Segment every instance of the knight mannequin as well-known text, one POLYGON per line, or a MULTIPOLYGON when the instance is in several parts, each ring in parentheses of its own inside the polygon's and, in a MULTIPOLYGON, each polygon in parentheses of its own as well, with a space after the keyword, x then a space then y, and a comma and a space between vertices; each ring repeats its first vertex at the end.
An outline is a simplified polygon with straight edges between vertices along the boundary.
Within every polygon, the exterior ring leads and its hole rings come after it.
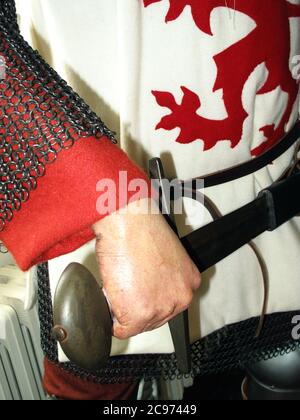
MULTIPOLYGON (((93 109, 116 134, 119 144, 129 157, 146 170, 148 157, 162 156, 169 178, 187 179, 222 170, 258 157, 276 145, 293 127, 299 116, 299 91, 297 65, 300 54, 300 1, 274 0, 223 1, 171 0, 90 0, 83 3, 76 0, 30 0, 17 2, 21 31, 27 39, 93 109)), ((255 244, 267 270, 269 289, 265 321, 261 342, 255 338, 264 296, 261 264, 251 248, 245 247, 204 274, 201 288, 199 274, 173 234, 159 215, 138 216, 134 222, 115 213, 101 218, 95 212, 96 195, 95 184, 102 178, 117 179, 119 171, 126 170, 129 175, 128 182, 136 178, 147 179, 140 169, 109 141, 114 135, 96 119, 80 104, 85 126, 74 111, 71 121, 76 133, 70 133, 75 145, 58 153, 59 157, 53 164, 44 164, 47 170, 28 200, 6 225, 0 237, 25 271, 34 265, 76 250, 97 236, 103 238, 97 245, 101 272, 115 313, 121 322, 116 324, 115 336, 124 338, 159 327, 190 304, 190 330, 193 349, 207 348, 207 343, 217 343, 216 334, 225 340, 211 347, 207 365, 197 365, 195 354, 195 372, 207 372, 215 359, 216 369, 223 370, 230 360, 243 361, 258 351, 274 357, 274 347, 270 346, 274 319, 281 324, 282 335, 276 337, 276 346, 288 352, 300 342, 291 338, 292 320, 299 312, 299 274, 300 222, 297 218, 283 226, 276 232, 259 237, 255 244), (222 349, 227 348, 226 337, 245 337, 245 326, 249 327, 249 341, 239 343, 246 351, 240 359, 229 351, 228 359, 222 362, 222 349), (149 310, 147 314, 124 320, 122 316, 130 311, 128 306, 139 301, 149 310), (167 279, 177 272, 177 296, 172 295, 172 288, 167 279), (148 307, 148 302, 155 302, 158 295, 165 297, 161 314, 155 305, 148 307), (126 277, 126 299, 120 292, 119 274, 126 277), (149 272, 142 283, 136 280, 143 268, 149 272), (153 279, 153 290, 145 286, 147 277, 153 279), (79 172, 85 176, 79 183, 76 176, 79 172), (116 255, 123 255, 123 263, 116 261, 116 255), (82 197, 78 213, 73 211, 79 206, 77 197, 82 197), (96 141, 97 134, 107 137, 96 141), (114 255, 106 253, 108 249, 114 249, 114 255), (167 239, 170 246, 161 246, 167 239), (160 265, 157 248, 162 259, 160 265)), ((259 192, 279 178, 292 164, 296 165, 295 144, 271 164, 243 178, 207 189, 205 193, 223 215, 253 200, 259 192)), ((103 386, 94 384, 84 388, 82 379, 62 371, 47 354, 45 384, 48 392, 60 398, 92 399, 104 397, 103 386)), ((13 63, 15 29, 6 27, 12 16, 3 6, 1 26, 7 29, 2 38, 0 54, 5 57, 9 43, 8 63, 13 63)), ((202 219, 185 203, 188 224, 179 220, 178 226, 182 235, 212 221, 207 211, 202 219)), ((124 387, 116 397, 129 394, 124 387)), ((2 86, 0 101, 6 100, 2 86)), ((5 117, 0 113, 1 122, 6 123, 5 117)))

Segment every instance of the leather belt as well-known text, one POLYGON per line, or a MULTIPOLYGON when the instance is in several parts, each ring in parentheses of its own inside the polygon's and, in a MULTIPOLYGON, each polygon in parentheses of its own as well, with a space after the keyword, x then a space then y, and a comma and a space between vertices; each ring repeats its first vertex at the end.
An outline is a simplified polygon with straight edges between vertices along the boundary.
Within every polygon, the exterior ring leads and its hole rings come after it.
MULTIPOLYGON (((200 179, 204 181, 206 189, 207 188, 230 182, 249 175, 257 171, 270 164, 284 153, 294 144, 295 144, 300 137, 300 121, 297 121, 292 130, 288 133, 274 146, 260 156, 241 164, 232 167, 228 169, 195 178, 190 181, 192 182, 200 179)), ((181 181, 182 185, 185 181, 181 181)))
POLYGON ((220 218, 209 224, 193 232, 182 239, 182 242, 199 268, 202 272, 225 258, 261 234, 267 231, 273 231, 300 213, 300 172, 289 178, 274 184, 260 193, 257 199, 229 214, 220 218))

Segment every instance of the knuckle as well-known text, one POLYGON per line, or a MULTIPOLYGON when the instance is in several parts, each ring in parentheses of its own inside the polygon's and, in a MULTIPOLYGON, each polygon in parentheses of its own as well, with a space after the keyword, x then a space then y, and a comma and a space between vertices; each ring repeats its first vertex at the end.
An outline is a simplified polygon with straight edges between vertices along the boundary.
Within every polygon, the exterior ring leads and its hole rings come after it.
POLYGON ((178 303, 173 302, 175 303, 171 306, 170 306, 168 311, 166 311, 166 316, 172 316, 176 311, 178 305, 176 304, 178 303))
POLYGON ((116 317, 122 329, 116 331, 116 338, 127 339, 141 333, 146 329, 148 330, 149 326, 153 325, 153 321, 157 316, 156 312, 153 308, 149 307, 141 307, 139 306, 130 312, 122 313, 120 317, 116 317))

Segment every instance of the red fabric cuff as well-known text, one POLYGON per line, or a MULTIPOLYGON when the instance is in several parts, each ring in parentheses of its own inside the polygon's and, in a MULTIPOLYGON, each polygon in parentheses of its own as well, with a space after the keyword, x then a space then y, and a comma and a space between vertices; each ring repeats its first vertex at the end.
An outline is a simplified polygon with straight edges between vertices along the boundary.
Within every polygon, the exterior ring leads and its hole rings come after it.
MULTIPOLYGON (((107 138, 98 139, 91 137, 78 140, 71 149, 60 152, 55 163, 47 165, 45 176, 39 179, 37 189, 32 191, 28 202, 24 203, 20 212, 14 214, 13 220, 9 223, 1 233, 0 238, 13 255, 22 270, 27 270, 34 265, 73 251, 83 245, 94 237, 92 225, 117 209, 126 205, 130 200, 134 201, 135 192, 130 192, 122 198, 119 193, 119 177, 121 171, 127 171, 127 187, 133 179, 141 179, 147 182, 149 187, 149 181, 144 172, 131 162, 125 154, 107 138), (104 214, 99 214, 96 208, 96 203, 102 193, 95 190, 98 182, 104 179, 112 179, 116 185, 116 208, 104 214)), ((140 197, 143 198, 150 197, 150 188, 140 197)), ((123 181, 121 188, 122 196, 126 187, 123 181)))

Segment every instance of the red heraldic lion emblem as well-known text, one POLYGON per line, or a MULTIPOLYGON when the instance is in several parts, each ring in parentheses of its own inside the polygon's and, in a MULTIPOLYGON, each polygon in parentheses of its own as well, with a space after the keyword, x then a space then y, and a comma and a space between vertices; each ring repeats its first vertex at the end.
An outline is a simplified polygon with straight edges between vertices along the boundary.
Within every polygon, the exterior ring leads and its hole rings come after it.
MULTIPOLYGON (((269 149, 285 134, 285 126, 289 120, 299 91, 298 83, 293 77, 289 68, 291 39, 289 17, 300 17, 300 6, 290 3, 286 0, 247 0, 236 2, 236 10, 247 15, 256 22, 256 27, 249 35, 214 57, 218 72, 217 78, 214 86, 214 91, 223 89, 223 98, 228 116, 225 120, 212 120, 199 116, 197 112, 201 105, 201 99, 197 94, 182 85, 183 98, 181 104, 177 103, 172 93, 155 91, 153 93, 159 105, 170 109, 171 113, 162 118, 156 129, 171 130, 175 128, 180 128, 180 134, 176 141, 180 143, 190 143, 201 139, 204 143, 204 151, 212 148, 222 139, 230 140, 232 148, 236 147, 242 138, 243 124, 248 115, 242 104, 242 94, 245 84, 257 66, 264 63, 269 73, 266 82, 257 94, 269 93, 279 87, 288 94, 288 104, 278 126, 272 125, 260 127, 266 139, 260 146, 252 150, 252 155, 257 156, 269 149)), ((210 21, 212 11, 218 7, 225 7, 225 0, 169 0, 170 6, 166 18, 166 22, 173 21, 181 15, 186 6, 190 6, 195 25, 203 32, 212 36, 210 21)), ((163 0, 144 0, 145 7, 163 0)))

